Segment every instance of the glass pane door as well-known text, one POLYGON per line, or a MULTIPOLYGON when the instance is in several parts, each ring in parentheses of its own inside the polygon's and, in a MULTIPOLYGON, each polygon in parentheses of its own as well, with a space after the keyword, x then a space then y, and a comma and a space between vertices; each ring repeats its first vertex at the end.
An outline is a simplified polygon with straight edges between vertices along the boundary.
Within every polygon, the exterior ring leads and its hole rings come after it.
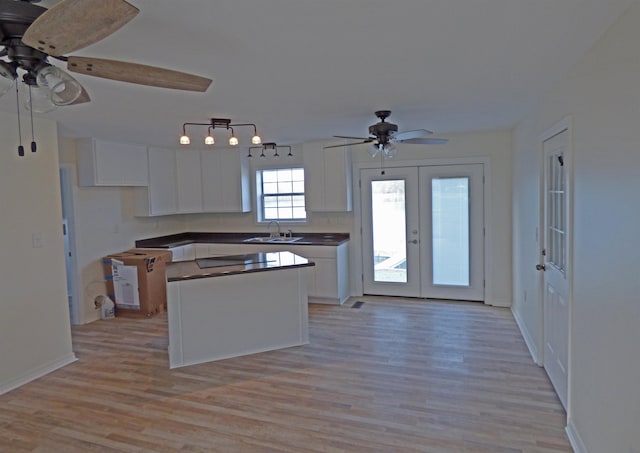
POLYGON ((484 301, 484 205, 483 164, 470 165, 449 165, 420 167, 420 229, 421 245, 420 252, 421 274, 421 297, 484 301))
POLYGON ((469 213, 469 177, 444 177, 431 179, 432 214, 432 246, 433 250, 432 263, 432 280, 435 285, 469 286, 470 279, 469 258, 470 254, 469 213))
POLYGON ((371 201, 373 236, 374 281, 379 282, 392 282, 407 283, 407 276, 406 257, 407 252, 406 229, 406 185, 404 179, 396 179, 392 180, 371 181, 371 201))
POLYGON ((361 169, 361 191, 363 250, 363 287, 365 294, 394 295, 412 297, 418 297, 420 289, 418 224, 418 168, 387 168, 384 175, 377 169, 361 169))

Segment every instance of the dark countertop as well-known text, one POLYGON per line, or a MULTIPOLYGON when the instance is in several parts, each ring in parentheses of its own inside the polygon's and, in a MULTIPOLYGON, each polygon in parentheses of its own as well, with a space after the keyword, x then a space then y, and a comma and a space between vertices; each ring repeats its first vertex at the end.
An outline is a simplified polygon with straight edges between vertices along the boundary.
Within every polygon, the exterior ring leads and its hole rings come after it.
POLYGON ((294 242, 246 242, 247 239, 258 237, 265 237, 269 236, 265 232, 257 233, 218 233, 196 232, 186 232, 171 235, 155 237, 135 241, 135 248, 168 248, 197 243, 226 243, 255 244, 259 245, 264 244, 273 244, 314 245, 337 246, 348 241, 349 237, 349 233, 294 233, 294 237, 301 237, 294 242))
POLYGON ((282 252, 262 252, 244 255, 236 255, 220 257, 212 257, 183 262, 167 263, 166 268, 168 282, 233 275, 293 268, 315 266, 315 264, 307 259, 286 251, 282 252))

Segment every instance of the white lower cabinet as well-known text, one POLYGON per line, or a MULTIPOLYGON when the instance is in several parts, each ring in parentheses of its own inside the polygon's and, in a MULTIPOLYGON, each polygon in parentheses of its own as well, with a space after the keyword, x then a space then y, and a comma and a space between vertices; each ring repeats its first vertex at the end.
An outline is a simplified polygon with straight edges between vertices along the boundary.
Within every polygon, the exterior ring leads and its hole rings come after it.
POLYGON ((348 243, 337 246, 294 246, 289 248, 292 252, 309 259, 315 263, 308 274, 308 294, 310 302, 334 304, 342 304, 348 299, 350 292, 349 288, 348 265, 348 243))

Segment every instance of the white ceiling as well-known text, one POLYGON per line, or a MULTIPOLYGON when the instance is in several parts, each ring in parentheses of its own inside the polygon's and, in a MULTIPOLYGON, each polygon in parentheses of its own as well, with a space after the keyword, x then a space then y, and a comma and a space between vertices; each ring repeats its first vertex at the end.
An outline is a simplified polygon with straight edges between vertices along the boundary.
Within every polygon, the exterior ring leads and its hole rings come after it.
MULTIPOLYGON (((58 120, 63 135, 75 137, 86 136, 175 147, 183 122, 207 122, 210 117, 225 117, 237 122, 255 122, 264 140, 287 144, 337 135, 367 136, 367 126, 377 121, 372 112, 379 109, 393 110, 392 120, 402 130, 428 128, 440 135, 456 132, 512 127, 599 37, 634 0, 215 0, 128 0, 142 12, 117 33, 73 55, 117 59, 180 70, 213 78, 214 82, 206 93, 192 93, 140 86, 79 75, 75 75, 92 96, 91 104, 63 107, 44 116, 58 120)), ((8 94, 0 102, 0 110, 15 112, 15 100, 8 94)), ((192 140, 199 141, 207 128, 192 128, 192 140)), ((57 2, 44 0, 40 5, 49 6, 57 2)))

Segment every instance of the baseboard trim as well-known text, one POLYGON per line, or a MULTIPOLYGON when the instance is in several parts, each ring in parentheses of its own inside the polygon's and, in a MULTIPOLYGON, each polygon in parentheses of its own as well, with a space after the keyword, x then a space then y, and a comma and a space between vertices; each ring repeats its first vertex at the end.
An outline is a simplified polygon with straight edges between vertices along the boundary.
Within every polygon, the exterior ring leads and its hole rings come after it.
POLYGON ((535 363, 542 367, 542 363, 538 360, 538 352, 537 347, 535 342, 531 336, 524 322, 517 311, 512 308, 511 309, 512 313, 527 347, 535 363))
POLYGON ((573 423, 573 421, 569 421, 565 429, 567 435, 569 439, 571 445, 575 453, 588 453, 580 436, 577 429, 573 423))
POLYGON ((504 299, 494 299, 489 305, 497 307, 510 308, 512 305, 511 301, 504 299))
POLYGON ((77 359, 74 353, 70 353, 70 354, 36 368, 9 382, 0 384, 0 395, 4 394, 41 377, 49 373, 76 361, 77 359))

